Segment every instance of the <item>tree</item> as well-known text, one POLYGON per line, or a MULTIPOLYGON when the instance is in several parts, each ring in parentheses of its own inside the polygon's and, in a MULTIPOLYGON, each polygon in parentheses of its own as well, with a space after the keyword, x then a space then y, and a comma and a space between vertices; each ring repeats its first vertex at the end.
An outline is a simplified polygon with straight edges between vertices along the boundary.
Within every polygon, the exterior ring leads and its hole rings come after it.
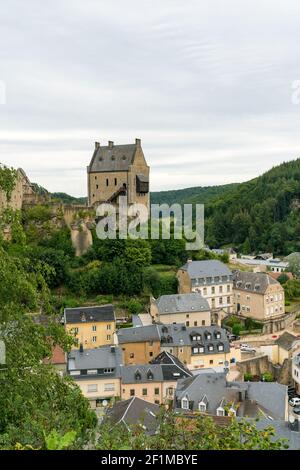
POLYGON ((17 179, 17 172, 16 170, 12 168, 8 168, 7 166, 3 165, 0 162, 0 190, 2 190, 5 194, 8 201, 10 200, 11 196, 12 193, 16 185, 17 179))

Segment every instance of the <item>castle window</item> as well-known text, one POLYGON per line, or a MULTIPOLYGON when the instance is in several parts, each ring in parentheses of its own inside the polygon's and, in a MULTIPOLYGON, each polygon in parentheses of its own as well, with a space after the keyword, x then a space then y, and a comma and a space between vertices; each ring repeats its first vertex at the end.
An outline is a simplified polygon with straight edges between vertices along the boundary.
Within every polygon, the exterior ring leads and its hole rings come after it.
POLYGON ((107 177, 106 182, 106 186, 109 186, 109 181, 107 177))
POLYGON ((124 154, 122 158, 124 160, 126 160, 126 156, 124 154))
POLYGON ((97 176, 95 176, 95 180, 97 180, 97 176))
POLYGON ((99 185, 97 183, 96 188, 97 189, 99 189, 99 185))
POLYGON ((115 187, 117 184, 117 178, 115 178, 114 181, 115 187))
POLYGON ((113 162, 115 160, 115 156, 112 156, 111 159, 113 162))

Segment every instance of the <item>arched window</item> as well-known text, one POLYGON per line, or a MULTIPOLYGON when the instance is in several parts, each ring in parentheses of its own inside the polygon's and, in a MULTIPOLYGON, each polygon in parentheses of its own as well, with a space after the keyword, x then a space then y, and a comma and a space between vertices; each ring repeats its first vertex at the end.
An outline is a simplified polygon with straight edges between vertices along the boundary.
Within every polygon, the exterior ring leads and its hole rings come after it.
POLYGON ((114 183, 116 187, 117 184, 117 178, 114 178, 114 183))
POLYGON ((106 186, 109 186, 109 179, 107 177, 106 182, 106 186))

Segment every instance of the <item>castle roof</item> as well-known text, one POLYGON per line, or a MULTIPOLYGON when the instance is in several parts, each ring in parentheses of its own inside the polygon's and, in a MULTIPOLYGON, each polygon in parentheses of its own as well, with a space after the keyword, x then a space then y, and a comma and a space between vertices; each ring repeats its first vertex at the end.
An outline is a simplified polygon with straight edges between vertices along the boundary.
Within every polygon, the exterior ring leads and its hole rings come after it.
POLYGON ((108 146, 102 146, 98 143, 96 143, 95 148, 91 162, 88 168, 88 172, 107 172, 124 171, 128 171, 130 166, 133 162, 135 154, 137 147, 140 147, 140 140, 136 139, 136 144, 116 145, 111 141, 108 146))

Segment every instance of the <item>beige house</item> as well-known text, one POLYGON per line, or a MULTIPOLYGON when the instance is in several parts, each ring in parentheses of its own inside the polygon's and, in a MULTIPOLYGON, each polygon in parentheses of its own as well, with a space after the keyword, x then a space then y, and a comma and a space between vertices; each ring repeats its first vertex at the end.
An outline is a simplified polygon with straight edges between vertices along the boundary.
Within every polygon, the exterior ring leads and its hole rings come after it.
POLYGON ((38 197, 33 186, 29 180, 25 172, 20 167, 17 171, 17 177, 15 187, 12 192, 10 199, 8 200, 4 191, 0 190, 0 211, 7 208, 10 208, 14 210, 20 210, 25 203, 33 203, 37 201, 38 197))
POLYGON ((154 322, 168 324, 185 324, 187 327, 192 326, 211 326, 211 320, 210 307, 207 300, 197 293, 190 293, 186 294, 165 295, 161 296, 156 300, 151 298, 150 312, 154 322))
POLYGON ((188 262, 178 270, 177 275, 179 286, 179 293, 184 294, 193 292, 194 293, 199 293, 202 297, 206 299, 211 310, 222 310, 228 313, 232 313, 233 297, 233 278, 231 270, 223 263, 217 260, 195 261, 188 260, 188 262))
POLYGON ((280 283, 267 274, 265 273, 258 273, 237 271, 234 275, 234 311, 240 315, 262 321, 267 320, 273 317, 285 314, 285 301, 284 290, 280 283))
POLYGON ((114 346, 106 346, 95 349, 83 349, 70 352, 68 359, 68 373, 80 388, 83 394, 89 401, 92 408, 104 406, 121 395, 120 380, 121 373, 122 357, 120 349, 114 346))
POLYGON ((187 327, 183 324, 180 325, 174 324, 168 325, 160 325, 161 351, 171 354, 177 358, 190 370, 205 369, 209 368, 218 371, 224 371, 224 368, 230 368, 230 366, 240 360, 240 350, 230 346, 225 330, 217 326, 203 327, 187 327))
POLYGON ((149 364, 145 365, 125 366, 121 367, 121 396, 122 400, 126 400, 135 397, 154 403, 158 405, 167 403, 173 400, 177 382, 180 379, 192 376, 191 372, 176 358, 170 354, 166 353, 162 353, 149 364))
POLYGON ((88 179, 88 197, 90 206, 104 202, 116 203, 119 196, 126 196, 128 204, 140 203, 148 207, 149 203, 149 175, 150 169, 146 162, 142 148, 140 139, 136 139, 135 144, 120 145, 116 145, 111 141, 108 142, 108 146, 101 146, 99 142, 95 142, 95 148, 91 162, 87 169, 88 179))
POLYGON ((64 322, 66 331, 70 334, 74 336, 76 340, 76 344, 72 349, 77 349, 79 345, 83 345, 83 347, 89 349, 107 345, 114 344, 114 337, 116 329, 116 320, 113 305, 104 305, 104 306, 70 308, 64 310, 64 322))
POLYGON ((122 350, 124 365, 145 364, 149 363, 153 359, 160 353, 160 337, 159 330, 157 325, 149 325, 145 326, 119 329, 117 333, 117 342, 122 350))
POLYGON ((282 365, 285 360, 290 360, 300 353, 300 338, 291 334, 288 332, 284 332, 273 344, 265 345, 260 346, 260 352, 267 355, 272 363, 282 365))

